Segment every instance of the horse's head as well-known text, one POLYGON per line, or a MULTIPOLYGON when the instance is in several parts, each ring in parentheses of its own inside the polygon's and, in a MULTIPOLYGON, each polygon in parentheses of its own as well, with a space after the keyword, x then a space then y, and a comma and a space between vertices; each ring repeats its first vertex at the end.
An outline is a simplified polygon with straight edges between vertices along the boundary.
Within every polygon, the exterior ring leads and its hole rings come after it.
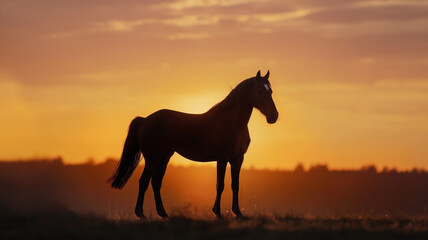
POLYGON ((254 80, 253 88, 251 92, 251 97, 250 97, 252 105, 259 110, 264 114, 269 124, 272 124, 276 122, 279 114, 277 110, 274 102, 272 98, 272 91, 270 83, 268 80, 269 76, 269 70, 264 77, 260 77, 260 71, 258 71, 256 76, 254 80))

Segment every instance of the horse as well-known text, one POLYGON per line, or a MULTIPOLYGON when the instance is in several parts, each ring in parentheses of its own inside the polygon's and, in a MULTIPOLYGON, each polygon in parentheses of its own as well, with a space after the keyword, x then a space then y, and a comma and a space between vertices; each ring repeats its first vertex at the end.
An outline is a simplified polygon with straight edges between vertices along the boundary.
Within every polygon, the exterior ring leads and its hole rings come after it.
POLYGON ((272 124, 276 122, 279 114, 273 101, 271 85, 269 81, 269 71, 262 77, 259 70, 255 76, 245 80, 240 83, 220 102, 203 114, 191 114, 165 109, 153 113, 146 118, 136 117, 130 124, 121 157, 114 173, 108 180, 112 188, 122 189, 141 160, 141 152, 145 160, 144 170, 139 180, 139 191, 134 215, 142 219, 146 219, 143 210, 144 196, 150 181, 152 186, 158 215, 164 219, 168 216, 164 208, 160 192, 163 178, 170 159, 175 152, 188 159, 200 162, 217 161, 217 192, 215 202, 212 211, 218 218, 222 218, 220 207, 221 196, 224 189, 224 180, 227 163, 231 165, 232 188, 233 194, 232 210, 237 218, 247 218, 241 213, 238 201, 239 177, 241 166, 250 143, 248 123, 254 107, 265 116, 268 123, 272 124))

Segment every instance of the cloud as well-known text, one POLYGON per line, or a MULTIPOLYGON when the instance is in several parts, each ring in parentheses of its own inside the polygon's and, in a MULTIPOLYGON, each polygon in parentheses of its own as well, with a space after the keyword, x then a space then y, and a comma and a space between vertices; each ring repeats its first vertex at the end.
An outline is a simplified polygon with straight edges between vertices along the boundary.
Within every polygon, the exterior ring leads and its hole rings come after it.
POLYGON ((267 23, 284 21, 288 21, 302 18, 316 11, 315 9, 299 9, 297 10, 278 13, 264 14, 258 14, 254 16, 254 18, 263 22, 267 23))
POLYGON ((208 15, 188 15, 180 17, 159 19, 150 19, 124 20, 109 20, 102 22, 98 22, 94 24, 92 28, 88 28, 88 31, 98 32, 125 32, 136 31, 140 27, 146 25, 170 25, 183 28, 193 27, 200 26, 209 26, 217 24, 220 20, 222 16, 208 15))
MULTIPOLYGON (((107 31, 116 32, 123 32, 138 31, 140 26, 149 25, 158 25, 160 31, 163 24, 165 26, 171 25, 180 28, 188 28, 203 27, 208 28, 217 26, 223 23, 227 23, 240 24, 240 29, 247 31, 252 31, 260 33, 270 33, 275 25, 270 25, 268 24, 280 23, 284 23, 291 25, 293 20, 301 19, 317 10, 313 9, 300 9, 298 10, 274 13, 258 14, 249 15, 249 14, 230 15, 222 14, 196 14, 177 17, 158 19, 142 19, 126 21, 127 20, 107 20, 109 21, 95 23, 94 28, 90 31, 98 31, 103 32, 107 31)), ((170 39, 179 36, 184 36, 178 29, 178 32, 173 34, 167 33, 166 34, 170 39)), ((197 32, 190 34, 186 34, 186 36, 201 36, 201 34, 197 32)), ((208 34, 204 34, 203 38, 207 38, 208 34)), ((63 35, 68 36, 68 34, 63 35)))
POLYGON ((183 40, 187 39, 192 40, 200 40, 205 39, 209 37, 209 34, 205 33, 175 33, 177 34, 172 34, 168 36, 168 39, 173 40, 183 40))
POLYGON ((70 1, 52 2, 53 11, 48 11, 48 1, 43 0, 31 1, 23 8, 24 1, 16 0, 2 5, 2 25, 0 29, 2 37, 0 65, 6 70, 18 76, 19 81, 30 83, 55 83, 58 76, 82 72, 130 71, 144 65, 152 67, 160 62, 191 61, 186 56, 199 57, 192 45, 186 45, 186 41, 172 40, 194 40, 211 60, 204 63, 215 65, 232 55, 234 59, 244 59, 266 54, 263 59, 275 59, 285 65, 291 65, 305 81, 314 77, 327 79, 356 81, 358 74, 365 74, 363 81, 373 81, 387 76, 392 68, 395 78, 426 76, 427 55, 428 19, 425 15, 426 7, 423 1, 369 1, 355 0, 351 1, 333 0, 320 1, 314 0, 206 1, 129 1, 101 4, 96 1, 70 1), (310 73, 304 69, 306 64, 312 65, 310 73), (332 70, 338 64, 342 68, 332 70))
POLYGON ((425 0, 367 0, 365 1, 358 1, 353 4, 356 6, 427 6, 428 4, 425 0))
POLYGON ((109 31, 128 32, 134 30, 135 30, 135 28, 140 26, 146 24, 154 23, 156 21, 152 19, 139 19, 141 20, 127 21, 113 20, 109 20, 104 22, 100 22, 95 24, 96 29, 100 31, 109 31))
POLYGON ((306 15, 306 18, 316 24, 329 23, 355 23, 371 21, 400 21, 420 19, 428 19, 428 5, 421 6, 413 5, 397 6, 399 5, 377 5, 373 6, 351 6, 334 8, 328 8, 321 11, 314 11, 306 15))
POLYGON ((8 9, 3 16, 5 27, 1 27, 2 35, 23 34, 25 27, 31 27, 33 36, 39 35, 47 39, 64 39, 72 37, 108 33, 120 33, 127 34, 133 32, 141 34, 156 33, 153 34, 170 40, 172 36, 183 36, 183 27, 187 36, 201 36, 200 32, 210 32, 209 36, 201 37, 205 39, 232 34, 237 35, 248 32, 265 34, 288 31, 314 32, 322 37, 335 37, 351 34, 355 35, 367 33, 372 34, 395 31, 421 31, 428 17, 428 5, 422 1, 407 0, 403 1, 369 1, 357 0, 349 1, 331 0, 322 2, 314 0, 292 0, 285 2, 277 0, 213 0, 199 1, 195 0, 161 1, 141 1, 127 0, 125 4, 118 4, 114 1, 108 4, 89 3, 84 1, 57 3, 53 3, 54 12, 48 11, 42 7, 49 4, 44 0, 35 1, 39 4, 31 4, 21 12, 19 6, 25 2, 17 0, 17 3, 8 2, 4 6, 8 9), (348 29, 350 25, 356 30, 355 34, 348 29), (395 28, 392 26, 401 20, 400 26, 395 28))
POLYGON ((192 8, 203 8, 220 7, 224 7, 242 5, 255 2, 266 2, 268 1, 258 0, 183 0, 179 1, 176 1, 169 3, 164 4, 165 7, 175 10, 184 10, 192 8))
POLYGON ((204 26, 207 26, 217 24, 222 17, 218 15, 187 15, 189 16, 185 16, 176 18, 172 18, 159 21, 160 23, 169 25, 168 24, 177 26, 182 27, 204 26))
MULTIPOLYGON (((158 4, 157 6, 166 9, 167 14, 158 17, 144 18, 129 20, 108 20, 94 24, 101 31, 123 32, 138 31, 144 31, 140 27, 149 25, 158 26, 157 33, 169 39, 174 35, 179 36, 182 32, 180 28, 195 29, 193 33, 186 31, 187 36, 198 36, 202 29, 206 32, 210 32, 209 37, 213 37, 228 34, 237 34, 245 32, 268 33, 287 31, 314 32, 328 38, 351 35, 393 33, 404 31, 411 32, 419 32, 424 31, 428 17, 428 5, 421 4, 417 1, 411 1, 407 3, 403 1, 387 1, 386 5, 375 1, 369 1, 367 5, 363 3, 368 1, 354 1, 333 5, 320 6, 314 1, 303 1, 300 5, 295 2, 287 3, 280 5, 278 1, 249 1, 239 0, 230 2, 221 0, 201 1, 184 0, 158 4), (167 28, 163 26, 174 26, 178 29, 167 28), (227 32, 227 28, 235 30, 227 32), (221 31, 219 27, 224 27, 221 31)), ((327 3, 339 3, 334 0, 327 3)))

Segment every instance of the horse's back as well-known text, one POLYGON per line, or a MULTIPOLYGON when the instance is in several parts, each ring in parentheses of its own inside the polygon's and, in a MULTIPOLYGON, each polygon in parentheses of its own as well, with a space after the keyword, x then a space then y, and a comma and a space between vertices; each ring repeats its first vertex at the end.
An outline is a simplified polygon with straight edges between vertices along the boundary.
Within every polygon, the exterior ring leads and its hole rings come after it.
POLYGON ((152 149, 155 147, 172 148, 175 143, 182 138, 181 136, 188 134, 195 131, 198 125, 201 125, 201 121, 202 117, 197 114, 190 114, 166 109, 162 109, 153 113, 145 118, 144 122, 140 128, 140 137, 139 135, 140 143, 144 149, 144 145, 145 146, 152 149))
POLYGON ((196 126, 202 124, 204 118, 202 114, 191 114, 172 110, 166 109, 161 110, 157 111, 148 116, 146 121, 150 128, 156 129, 161 128, 161 130, 166 131, 171 134, 178 130, 188 127, 192 126, 196 126))

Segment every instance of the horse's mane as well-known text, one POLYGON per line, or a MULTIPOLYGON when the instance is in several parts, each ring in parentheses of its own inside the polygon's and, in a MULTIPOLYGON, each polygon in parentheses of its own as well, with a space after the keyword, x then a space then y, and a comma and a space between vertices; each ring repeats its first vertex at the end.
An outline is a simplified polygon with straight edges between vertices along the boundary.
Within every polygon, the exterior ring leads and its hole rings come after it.
POLYGON ((237 101, 242 100, 240 101, 245 101, 245 97, 247 97, 250 90, 253 85, 253 80, 254 82, 255 77, 254 77, 247 79, 238 84, 222 101, 216 104, 210 109, 206 113, 210 113, 227 110, 231 105, 237 101))

